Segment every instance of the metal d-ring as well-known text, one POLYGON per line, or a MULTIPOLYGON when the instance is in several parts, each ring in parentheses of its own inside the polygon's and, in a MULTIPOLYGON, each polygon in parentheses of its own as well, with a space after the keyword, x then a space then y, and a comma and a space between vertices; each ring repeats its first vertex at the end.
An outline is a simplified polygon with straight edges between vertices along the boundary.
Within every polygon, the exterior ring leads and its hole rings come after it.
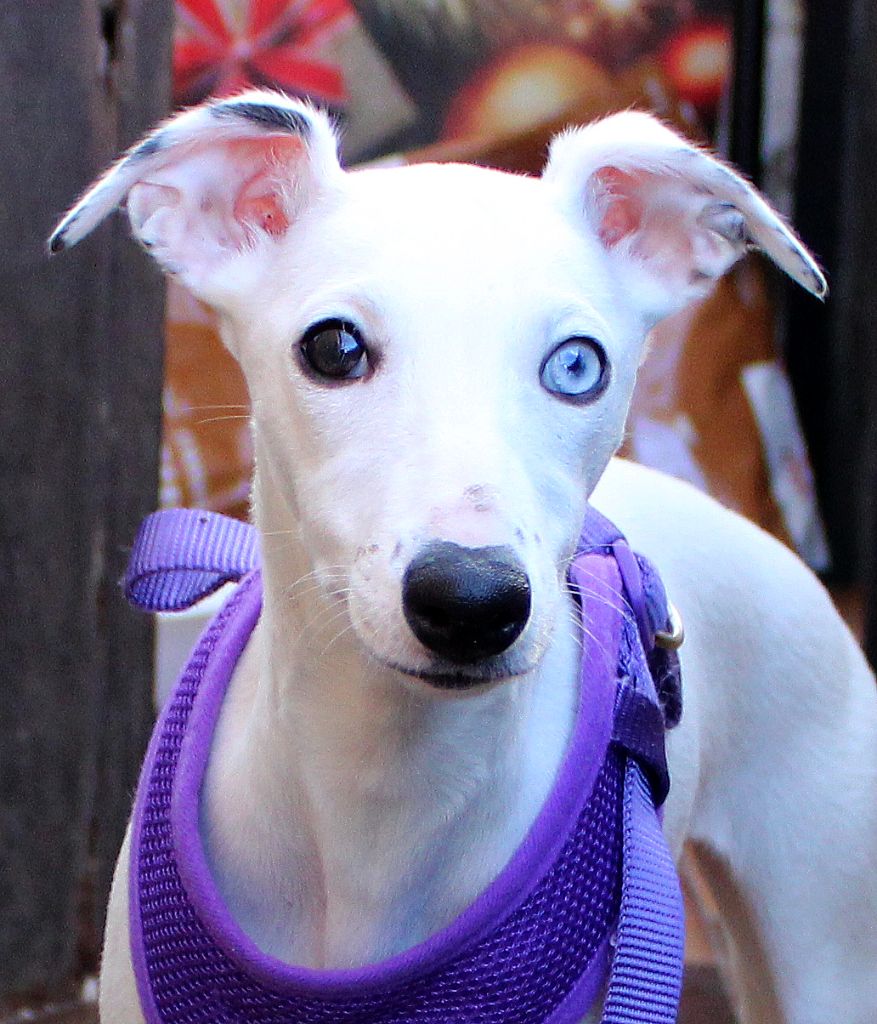
POLYGON ((678 650, 683 644, 685 637, 685 631, 681 616, 673 604, 668 601, 668 630, 655 631, 655 644, 665 650, 678 650))

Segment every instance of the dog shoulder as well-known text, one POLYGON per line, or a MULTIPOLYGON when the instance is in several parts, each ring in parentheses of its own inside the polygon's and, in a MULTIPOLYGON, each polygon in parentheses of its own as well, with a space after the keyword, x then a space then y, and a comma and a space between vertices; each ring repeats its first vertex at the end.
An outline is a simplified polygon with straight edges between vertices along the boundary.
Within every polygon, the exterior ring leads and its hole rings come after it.
POLYGON ((99 1010, 101 1024, 144 1024, 130 952, 129 921, 128 913, 129 899, 128 873, 131 834, 129 825, 115 868, 107 914, 101 970, 99 1010))
POLYGON ((611 518, 626 535, 633 548, 651 559, 664 577, 671 599, 679 603, 682 593, 673 594, 674 587, 683 590, 691 603, 718 605, 724 617, 730 613, 724 602, 731 602, 738 611, 733 616, 750 616, 755 609, 789 621, 833 611, 830 599, 818 579, 791 550, 756 525, 690 485, 665 474, 624 460, 613 459, 593 495, 594 505, 611 518))
POLYGON ((755 743, 769 742, 765 732, 776 727, 806 729, 812 743, 856 707, 870 720, 875 712, 873 678, 862 654, 820 581, 791 550, 761 529, 690 486, 658 472, 614 459, 594 494, 594 504, 625 532, 633 548, 650 558, 657 567, 687 630, 682 652, 687 706, 702 725, 702 737, 717 753, 731 734, 744 733, 755 743))

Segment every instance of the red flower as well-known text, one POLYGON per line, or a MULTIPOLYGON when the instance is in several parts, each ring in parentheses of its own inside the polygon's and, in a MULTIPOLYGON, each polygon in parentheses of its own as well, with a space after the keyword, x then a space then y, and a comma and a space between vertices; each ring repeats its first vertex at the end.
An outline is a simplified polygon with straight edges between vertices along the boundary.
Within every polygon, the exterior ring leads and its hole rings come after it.
POLYGON ((173 55, 174 95, 178 103, 196 103, 208 97, 229 95, 247 86, 273 87, 292 94, 311 97, 331 105, 341 105, 346 98, 343 76, 339 69, 315 58, 314 50, 319 40, 353 12, 348 0, 248 0, 246 22, 242 32, 232 27, 215 0, 176 0, 178 32, 173 55))

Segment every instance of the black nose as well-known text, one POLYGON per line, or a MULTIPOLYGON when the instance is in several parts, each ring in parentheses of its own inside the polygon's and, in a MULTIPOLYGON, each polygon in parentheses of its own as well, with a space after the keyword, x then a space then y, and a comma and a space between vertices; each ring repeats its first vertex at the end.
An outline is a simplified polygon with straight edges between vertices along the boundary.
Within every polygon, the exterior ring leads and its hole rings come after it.
POLYGON ((407 567, 402 584, 402 601, 405 618, 418 640, 431 651, 454 662, 468 663, 500 653, 509 647, 523 630, 530 613, 531 593, 529 579, 513 551, 506 547, 467 548, 448 542, 437 542, 424 548, 407 567))

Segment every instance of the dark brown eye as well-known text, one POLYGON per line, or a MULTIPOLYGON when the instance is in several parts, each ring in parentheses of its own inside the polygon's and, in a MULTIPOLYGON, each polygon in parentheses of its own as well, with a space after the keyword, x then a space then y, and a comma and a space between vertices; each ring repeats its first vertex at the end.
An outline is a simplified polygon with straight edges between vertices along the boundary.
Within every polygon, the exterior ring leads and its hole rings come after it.
POLYGON ((347 380, 363 377, 368 367, 368 352, 358 328, 352 323, 337 319, 328 319, 312 325, 305 333, 300 343, 301 354, 308 365, 318 376, 334 380, 347 380))

